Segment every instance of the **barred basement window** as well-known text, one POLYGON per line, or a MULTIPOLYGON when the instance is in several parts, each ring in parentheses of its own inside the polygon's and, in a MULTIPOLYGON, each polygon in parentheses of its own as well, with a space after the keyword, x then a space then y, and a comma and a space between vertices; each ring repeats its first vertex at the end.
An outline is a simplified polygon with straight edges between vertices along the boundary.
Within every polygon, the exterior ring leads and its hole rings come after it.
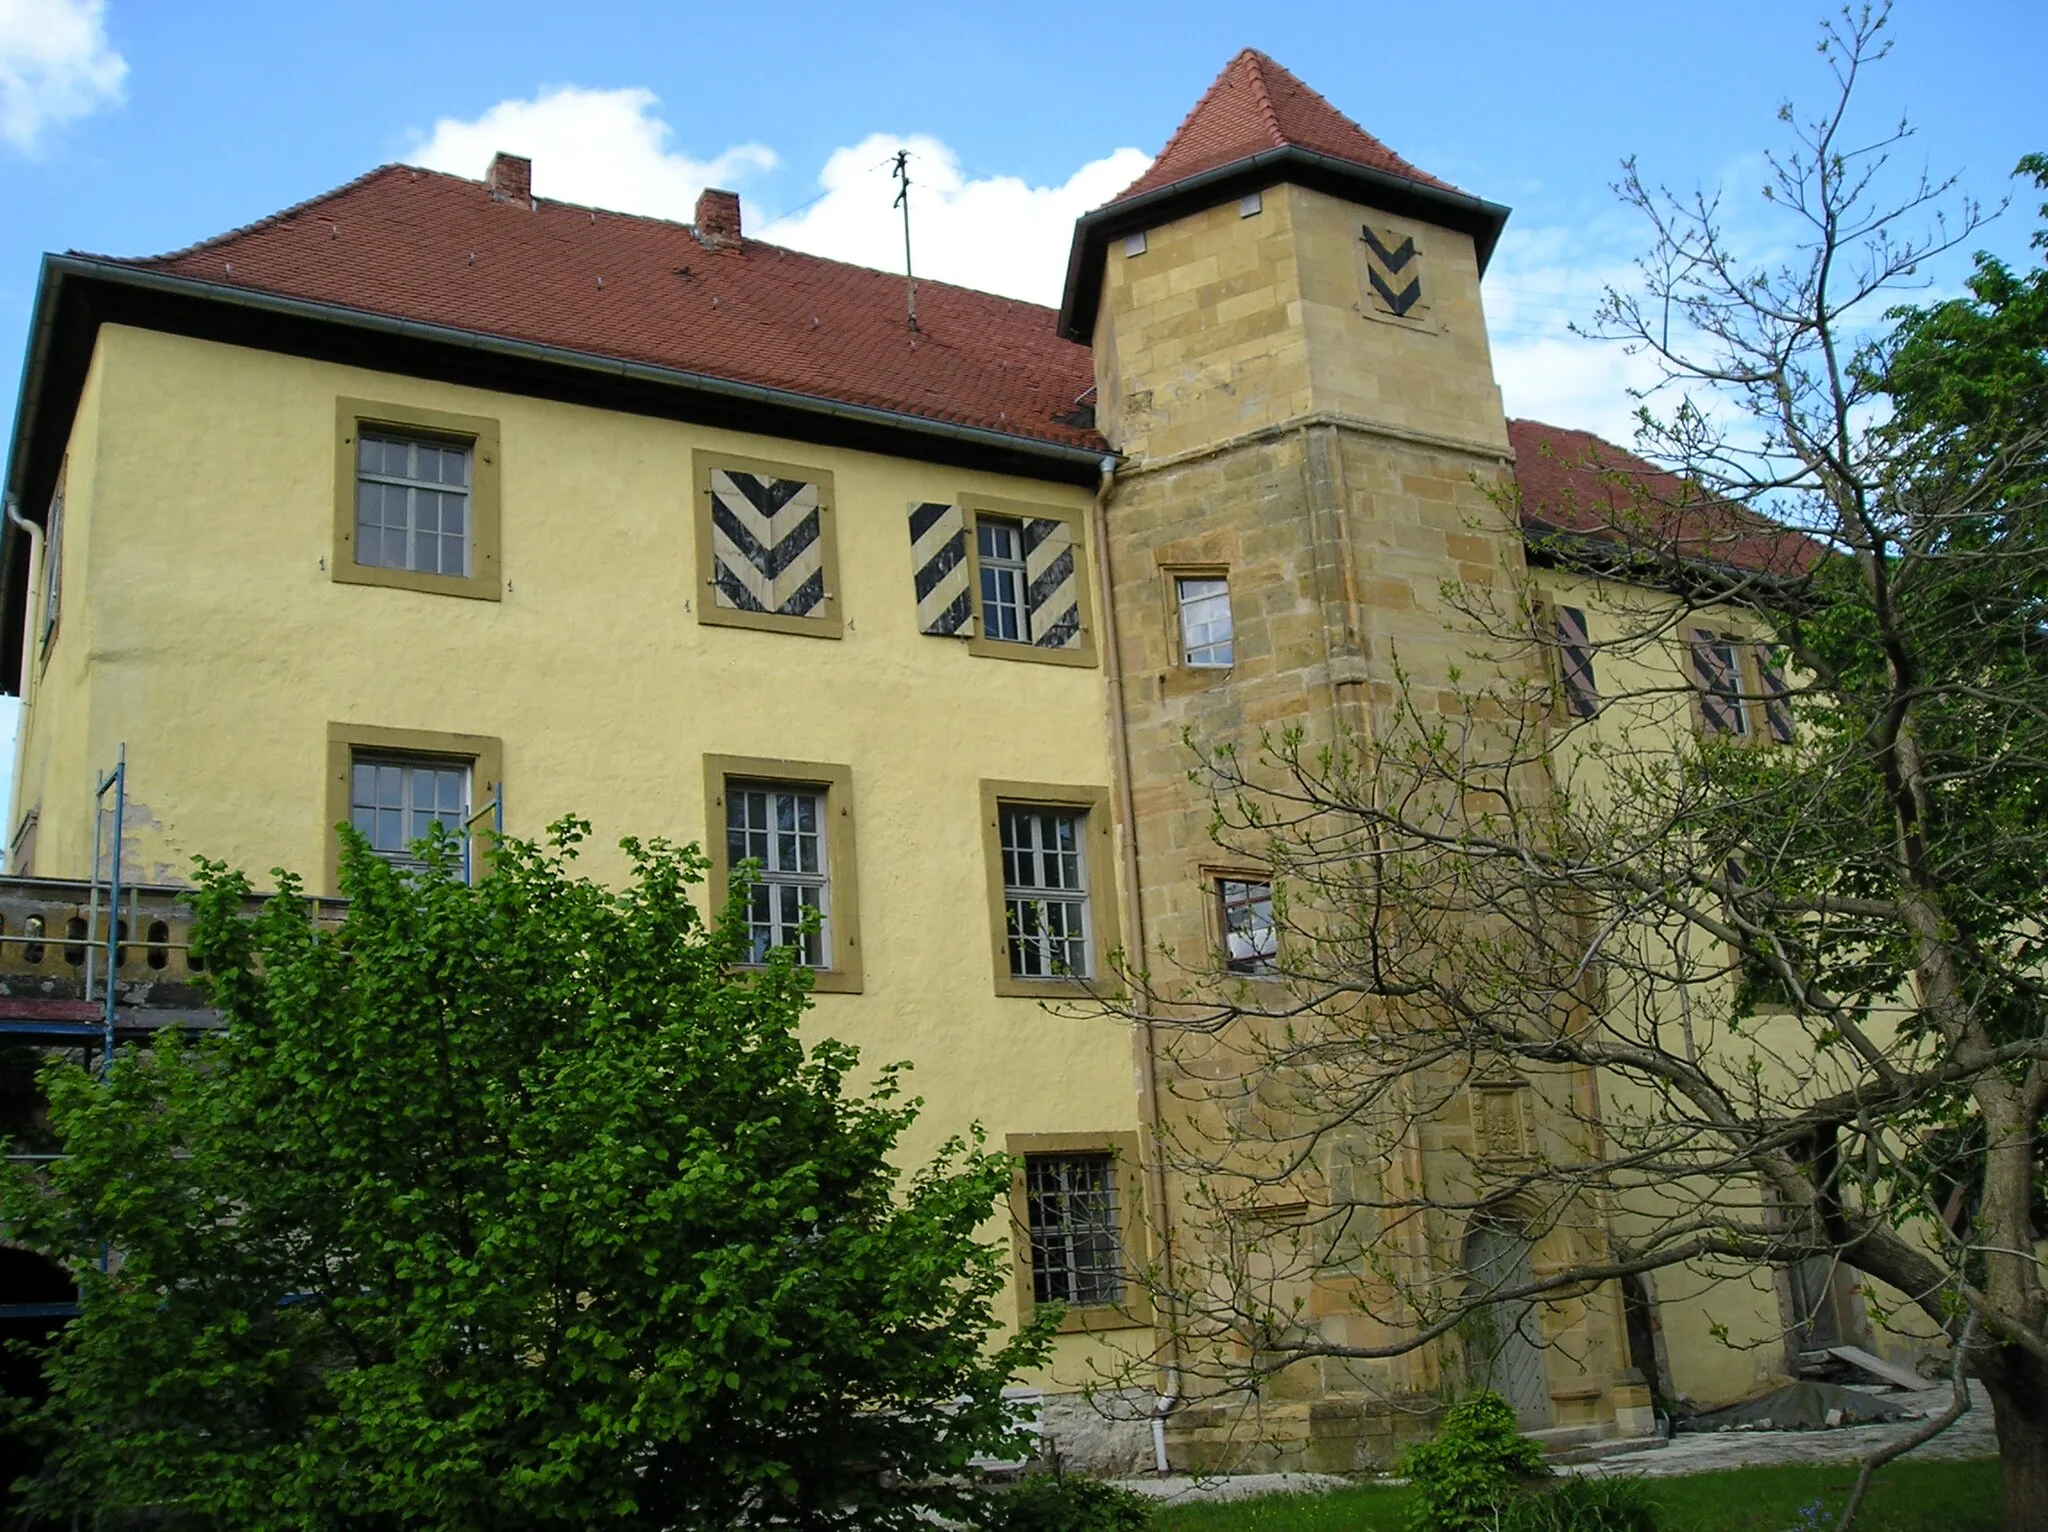
POLYGON ((751 962, 763 963, 774 948, 795 948, 801 961, 812 969, 824 967, 831 948, 825 922, 829 919, 828 876, 823 794, 813 789, 736 782, 727 788, 727 865, 730 870, 749 860, 760 864, 748 892, 747 914, 751 962))
POLYGON ((1085 978, 1089 971, 1089 901, 1086 880, 1086 856, 1082 841, 1085 814, 1081 811, 1005 804, 999 809, 1005 927, 1011 976, 1022 978, 1085 978))
POLYGON ((1034 1302, 1059 1302, 1074 1306, 1116 1304, 1124 1297, 1123 1252, 1112 1155, 1105 1153, 1025 1156, 1025 1185, 1034 1302))
POLYGON ((1556 634, 1561 679, 1568 708, 1575 717, 1589 718, 1599 712, 1599 696, 1592 649, 1583 610, 1561 605, 1555 608, 1556 634))
POLYGON ((1271 885, 1266 882, 1221 877, 1216 881, 1228 970, 1236 973, 1270 976, 1276 969, 1277 935, 1273 919, 1271 885))
POLYGON ((468 762, 356 752, 351 759, 349 816, 352 826, 366 838, 377 855, 402 867, 423 867, 414 843, 427 839, 438 824, 460 839, 466 836, 470 797, 470 770, 468 762))
POLYGON ((1227 579, 1217 577, 1180 577, 1175 580, 1176 603, 1179 615, 1183 664, 1191 668, 1230 668, 1234 662, 1233 626, 1227 579))
POLYGON ((1750 724, 1742 693, 1740 648, 1734 640, 1701 629, 1691 635, 1691 652, 1695 683, 1698 688, 1703 731, 1710 734, 1750 735, 1750 724))
POLYGON ((471 447, 467 444, 364 431, 357 438, 357 460, 355 558, 358 564, 462 578, 470 574, 471 447))

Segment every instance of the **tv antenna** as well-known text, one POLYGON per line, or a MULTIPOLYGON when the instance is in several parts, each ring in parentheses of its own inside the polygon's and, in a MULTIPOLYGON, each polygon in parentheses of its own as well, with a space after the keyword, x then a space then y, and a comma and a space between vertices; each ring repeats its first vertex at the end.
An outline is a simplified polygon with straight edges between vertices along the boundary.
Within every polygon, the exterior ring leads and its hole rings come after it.
POLYGON ((916 334, 920 330, 916 312, 916 291, 911 256, 909 190, 911 185, 907 164, 910 153, 907 149, 900 149, 895 153, 892 173, 900 185, 893 205, 902 208, 905 252, 907 323, 910 331, 916 334))

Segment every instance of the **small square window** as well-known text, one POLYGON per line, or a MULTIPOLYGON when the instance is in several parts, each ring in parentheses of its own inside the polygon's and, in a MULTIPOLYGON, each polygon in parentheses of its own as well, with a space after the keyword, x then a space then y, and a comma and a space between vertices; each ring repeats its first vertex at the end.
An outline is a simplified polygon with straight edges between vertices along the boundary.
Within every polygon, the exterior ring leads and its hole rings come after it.
POLYGON ((1262 211, 1262 195, 1258 192, 1251 192, 1241 197, 1238 204, 1238 209, 1241 219, 1256 216, 1262 211))
POLYGON ((1025 1155, 1024 1170, 1033 1298, 1036 1303, 1058 1302, 1074 1307, 1118 1304, 1125 1293, 1123 1238, 1117 1191, 1115 1158, 1109 1153, 1025 1155))
POLYGON ((463 579, 470 576, 471 488, 472 452, 470 444, 377 432, 365 428, 357 439, 355 561, 362 565, 463 579))
POLYGON ((1272 890, 1269 882, 1225 877, 1216 881, 1227 968, 1233 973, 1268 976, 1276 972, 1277 936, 1272 907, 1272 890))
POLYGON ((1233 626, 1227 578, 1185 576, 1176 578, 1175 590, 1181 637, 1182 663, 1189 668, 1228 669, 1234 664, 1233 626))
POLYGON ((1073 809, 1007 804, 999 810, 1005 926, 1011 976, 1024 979, 1085 978, 1089 973, 1089 903, 1086 848, 1083 841, 1086 813, 1073 809))
POLYGON ((1123 242, 1124 253, 1127 258, 1143 255, 1147 249, 1147 235, 1142 231, 1126 237, 1123 242))
POLYGON ((759 865, 749 889, 746 914, 752 962, 763 963, 774 948, 793 947, 806 967, 826 968, 831 947, 829 928, 829 875, 824 794, 813 788, 735 781, 726 788, 727 868, 735 868, 747 860, 759 865))
POLYGON ((400 866, 423 868, 416 844, 429 838, 438 824, 461 841, 467 838, 470 815, 470 763, 466 761, 356 751, 350 758, 349 819, 379 856, 400 866))

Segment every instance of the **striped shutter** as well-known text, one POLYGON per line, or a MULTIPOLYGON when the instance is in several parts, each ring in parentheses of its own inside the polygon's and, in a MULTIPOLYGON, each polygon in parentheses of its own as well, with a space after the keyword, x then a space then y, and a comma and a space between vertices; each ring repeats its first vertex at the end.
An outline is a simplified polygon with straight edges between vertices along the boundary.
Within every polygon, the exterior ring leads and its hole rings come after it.
POLYGON ((731 610, 795 617, 825 617, 821 499, 817 483, 762 476, 718 467, 710 472, 714 602, 731 610))
POLYGON ((908 516, 919 631, 936 636, 965 635, 972 612, 963 508, 952 504, 929 502, 912 505, 908 516))
POLYGON ((1080 644, 1079 588, 1075 566, 1075 550, 1069 523, 1058 519, 1027 519, 1023 525, 1028 630, 1036 647, 1075 648, 1080 644))
POLYGON ((1790 688, 1785 676, 1782 655, 1769 645, 1758 647, 1757 660, 1767 724, 1772 737, 1777 743, 1788 744, 1794 742, 1795 730, 1790 688))
POLYGON ((1572 714, 1578 717, 1594 717, 1599 709, 1599 697, 1592 650, 1583 610, 1560 604, 1555 611, 1561 677, 1567 703, 1572 714))
POLYGON ((1708 630, 1694 630, 1690 636, 1696 683, 1699 687, 1703 719, 1708 733, 1744 733, 1735 647, 1708 630))

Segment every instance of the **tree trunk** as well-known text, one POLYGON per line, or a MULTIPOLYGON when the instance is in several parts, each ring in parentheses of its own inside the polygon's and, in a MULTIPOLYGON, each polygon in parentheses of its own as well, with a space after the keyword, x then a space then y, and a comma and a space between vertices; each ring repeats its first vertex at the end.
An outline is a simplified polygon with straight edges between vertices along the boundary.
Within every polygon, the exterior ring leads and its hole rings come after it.
POLYGON ((2048 1532, 2048 1367, 2012 1346, 1979 1354, 1977 1373, 1991 1399, 2003 1473, 2004 1499, 2004 1526, 2007 1532, 2048 1532))

